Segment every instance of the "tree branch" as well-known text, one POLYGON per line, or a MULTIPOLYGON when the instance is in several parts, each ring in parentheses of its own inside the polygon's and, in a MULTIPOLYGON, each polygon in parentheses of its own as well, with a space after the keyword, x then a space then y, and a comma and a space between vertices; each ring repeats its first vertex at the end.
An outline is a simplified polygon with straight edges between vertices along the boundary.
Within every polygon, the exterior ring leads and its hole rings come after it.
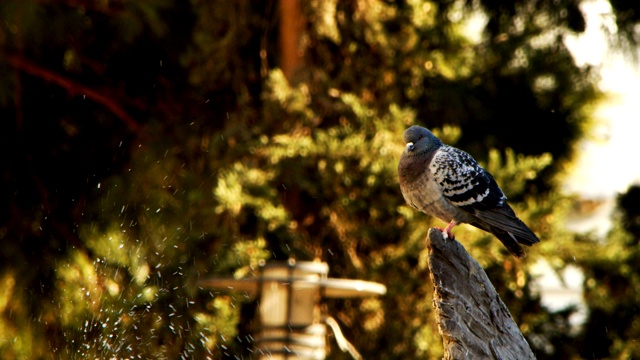
POLYGON ((430 277, 434 285, 434 305, 439 331, 442 337, 445 350, 444 359, 512 359, 516 360, 535 359, 533 352, 482 268, 466 251, 462 245, 454 240, 444 239, 441 231, 430 228, 426 244, 429 252, 430 277))
POLYGON ((127 113, 125 109, 121 106, 113 99, 104 95, 97 91, 40 66, 21 56, 13 55, 9 55, 5 58, 11 66, 28 74, 42 79, 55 84, 63 88, 73 95, 84 95, 95 102, 105 107, 115 115, 133 132, 138 132, 140 127, 138 123, 127 113))

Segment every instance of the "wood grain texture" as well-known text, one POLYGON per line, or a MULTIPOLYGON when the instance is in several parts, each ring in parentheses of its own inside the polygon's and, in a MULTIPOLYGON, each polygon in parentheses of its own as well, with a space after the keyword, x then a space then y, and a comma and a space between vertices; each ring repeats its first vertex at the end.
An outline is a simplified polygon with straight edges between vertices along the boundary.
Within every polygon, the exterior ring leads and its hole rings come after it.
POLYGON ((512 359, 516 360, 535 359, 534 355, 507 308, 498 295, 483 269, 476 260, 471 257, 461 244, 456 241, 444 238, 442 232, 436 229, 430 229, 427 240, 429 259, 430 277, 434 285, 434 296, 433 303, 440 334, 443 338, 446 360, 453 359, 512 359))

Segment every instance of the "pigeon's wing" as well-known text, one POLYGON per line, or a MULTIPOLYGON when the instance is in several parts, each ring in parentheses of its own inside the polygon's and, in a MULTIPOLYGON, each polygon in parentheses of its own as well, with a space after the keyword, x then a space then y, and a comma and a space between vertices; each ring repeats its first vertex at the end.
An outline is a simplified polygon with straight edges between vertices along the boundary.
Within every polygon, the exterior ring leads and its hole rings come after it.
POLYGON ((438 150, 430 164, 430 168, 434 180, 441 190, 444 197, 454 205, 471 213, 478 211, 487 210, 502 206, 506 202, 506 197, 496 183, 492 176, 479 165, 472 156, 461 150, 445 145, 438 150))
POLYGON ((494 234, 511 250, 518 248, 517 243, 529 245, 539 242, 537 236, 517 217, 512 209, 506 202, 506 197, 491 175, 478 164, 470 155, 463 151, 449 146, 444 146, 435 155, 431 165, 434 180, 440 188, 445 198, 454 205, 476 217, 478 221, 471 224, 494 234))

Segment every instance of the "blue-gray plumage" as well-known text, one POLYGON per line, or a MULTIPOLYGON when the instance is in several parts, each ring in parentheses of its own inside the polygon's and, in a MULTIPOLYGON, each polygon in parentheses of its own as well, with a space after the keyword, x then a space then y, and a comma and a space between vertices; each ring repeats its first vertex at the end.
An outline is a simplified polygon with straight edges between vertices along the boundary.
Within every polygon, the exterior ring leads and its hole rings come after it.
POLYGON ((496 236, 512 254, 523 258, 525 254, 520 244, 530 246, 539 242, 538 238, 515 214, 513 210, 506 202, 507 198, 489 173, 481 167, 468 153, 445 144, 428 130, 419 126, 412 126, 404 132, 405 149, 401 156, 398 168, 400 187, 405 201, 414 208, 449 223, 443 231, 448 237, 453 238, 451 231, 456 224, 468 223, 496 236))

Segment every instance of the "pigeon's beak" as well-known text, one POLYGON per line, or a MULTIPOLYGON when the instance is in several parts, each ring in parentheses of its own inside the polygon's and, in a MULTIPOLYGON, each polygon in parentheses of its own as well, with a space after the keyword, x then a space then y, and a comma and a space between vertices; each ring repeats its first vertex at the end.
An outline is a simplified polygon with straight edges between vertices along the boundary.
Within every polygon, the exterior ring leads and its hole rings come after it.
POLYGON ((408 151, 412 151, 414 150, 414 146, 413 142, 408 142, 406 145, 406 150, 408 151))

